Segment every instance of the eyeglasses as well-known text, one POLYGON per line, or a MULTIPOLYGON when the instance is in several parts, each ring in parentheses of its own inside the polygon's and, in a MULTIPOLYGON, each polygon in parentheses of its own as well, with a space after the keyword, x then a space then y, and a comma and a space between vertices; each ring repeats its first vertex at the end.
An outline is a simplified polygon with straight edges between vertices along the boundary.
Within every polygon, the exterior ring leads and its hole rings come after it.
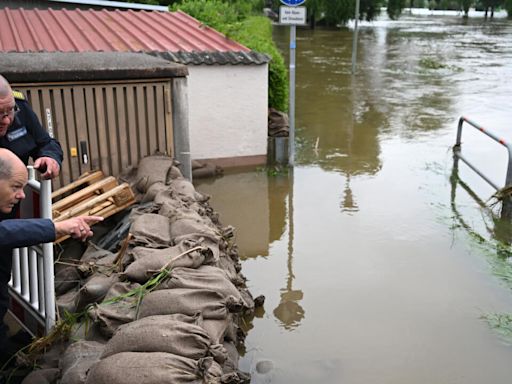
POLYGON ((19 107, 15 104, 14 106, 6 110, 2 111, 0 111, 0 120, 2 120, 6 117, 9 117, 15 115, 19 112, 19 107))

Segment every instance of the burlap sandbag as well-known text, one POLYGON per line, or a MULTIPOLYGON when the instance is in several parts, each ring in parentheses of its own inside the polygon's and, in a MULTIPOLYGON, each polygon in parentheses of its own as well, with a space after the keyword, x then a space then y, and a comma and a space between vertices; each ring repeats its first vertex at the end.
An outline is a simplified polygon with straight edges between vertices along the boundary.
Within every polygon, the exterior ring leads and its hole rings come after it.
POLYGON ((146 192, 143 196, 141 200, 141 203, 145 203, 149 202, 154 201, 156 195, 165 190, 169 189, 169 187, 162 182, 156 182, 149 187, 146 192))
POLYGON ((160 271, 164 266, 170 269, 183 266, 191 268, 196 268, 205 263, 213 263, 213 255, 208 249, 185 252, 191 249, 188 242, 180 242, 177 246, 161 249, 157 249, 141 247, 136 247, 130 251, 130 257, 135 260, 125 269, 124 274, 129 280, 144 283, 151 278, 151 276, 160 271))
POLYGON ((116 260, 117 255, 92 243, 88 243, 90 244, 82 256, 80 262, 81 264, 79 268, 80 272, 85 276, 90 275, 97 271, 107 273, 111 271, 112 267, 116 260))
POLYGON ((99 342, 79 340, 68 347, 62 356, 59 362, 59 367, 62 372, 61 384, 81 384, 85 383, 88 369, 95 363, 98 362, 105 346, 99 342))
POLYGON ((227 274, 221 269, 217 267, 204 265, 196 269, 190 268, 176 268, 172 269, 170 276, 155 289, 191 288, 189 289, 209 289, 220 293, 225 297, 234 296, 238 300, 242 300, 241 292, 229 281, 227 274))
POLYGON ((144 214, 135 218, 131 227, 130 232, 133 236, 133 242, 136 244, 152 248, 159 248, 172 245, 170 227, 168 218, 157 214, 144 214))
POLYGON ((77 311, 83 310, 88 304, 100 302, 104 298, 108 291, 115 283, 119 282, 119 274, 114 273, 109 276, 99 272, 97 272, 88 278, 84 285, 80 288, 78 298, 77 307, 77 311))
POLYGON ((56 303, 57 309, 61 317, 65 316, 65 312, 71 313, 75 313, 77 309, 78 298, 79 296, 79 290, 77 286, 76 288, 70 290, 64 294, 56 297, 56 303))
POLYGON ((184 178, 178 178, 170 181, 169 186, 177 192, 180 196, 182 200, 187 201, 195 201, 204 202, 208 200, 208 196, 196 191, 192 183, 188 180, 184 178))
POLYGON ((105 298, 101 304, 95 304, 89 307, 88 313, 91 318, 97 323, 102 334, 107 337, 111 337, 117 328, 121 325, 135 320, 137 308, 139 301, 138 295, 127 296, 128 293, 140 287, 138 283, 119 282, 114 284, 109 290, 105 298))
POLYGON ((244 304, 233 296, 225 297, 220 293, 212 290, 204 289, 168 289, 152 291, 144 297, 140 306, 139 318, 158 315, 181 313, 188 315, 193 315, 200 311, 204 319, 225 319, 230 312, 240 312, 244 304))
POLYGON ((47 369, 40 369, 33 371, 26 376, 20 384, 51 384, 55 382, 60 375, 60 369, 56 368, 49 368, 47 369))
POLYGON ((173 160, 171 157, 158 155, 144 157, 137 165, 137 177, 136 187, 141 193, 145 193, 152 184, 160 182, 165 184, 170 177, 169 174, 173 165, 173 160))
POLYGON ((86 384, 219 384, 222 377, 222 371, 220 367, 211 357, 195 360, 167 353, 159 352, 144 353, 140 352, 123 352, 104 358, 92 367, 87 378, 86 384))
POLYGON ((81 281, 81 277, 76 267, 67 265, 65 266, 57 264, 55 267, 55 275, 54 279, 55 283, 55 291, 56 295, 61 295, 65 293, 71 289, 77 287, 81 281))
POLYGON ((193 359, 198 359, 211 355, 218 363, 223 364, 227 357, 227 353, 221 344, 212 344, 208 335, 200 326, 193 324, 180 321, 173 318, 177 315, 161 315, 159 316, 152 316, 143 318, 119 327, 112 338, 108 342, 103 353, 102 358, 121 352, 166 352, 193 359))
POLYGON ((201 326, 208 334, 213 343, 217 344, 225 342, 226 336, 231 340, 228 334, 231 329, 230 326, 233 321, 231 313, 224 319, 217 320, 207 319, 203 319, 201 326))
MULTIPOLYGON (((180 236, 174 237, 173 240, 174 244, 178 244, 182 242, 192 243, 209 249, 212 254, 214 262, 217 263, 219 259, 221 252, 220 253, 219 238, 215 236, 210 237, 204 234, 198 233, 193 234, 188 234, 180 236)), ((204 263, 207 264, 212 264, 210 263, 204 263)))

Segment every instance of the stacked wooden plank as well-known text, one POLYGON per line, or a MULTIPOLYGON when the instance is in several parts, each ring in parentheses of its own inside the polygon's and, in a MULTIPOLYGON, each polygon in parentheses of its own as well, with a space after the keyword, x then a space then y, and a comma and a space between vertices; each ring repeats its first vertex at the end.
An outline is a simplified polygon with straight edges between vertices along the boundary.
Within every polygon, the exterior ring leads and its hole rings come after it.
MULTIPOLYGON (((53 204, 52 209, 53 218, 56 222, 78 216, 87 215, 94 215, 106 218, 132 205, 135 201, 133 192, 127 183, 119 184, 116 178, 110 176, 106 176, 100 171, 94 171, 83 175, 77 180, 53 192, 52 197, 53 204)), ((56 242, 64 241, 67 237, 58 238, 56 242)))

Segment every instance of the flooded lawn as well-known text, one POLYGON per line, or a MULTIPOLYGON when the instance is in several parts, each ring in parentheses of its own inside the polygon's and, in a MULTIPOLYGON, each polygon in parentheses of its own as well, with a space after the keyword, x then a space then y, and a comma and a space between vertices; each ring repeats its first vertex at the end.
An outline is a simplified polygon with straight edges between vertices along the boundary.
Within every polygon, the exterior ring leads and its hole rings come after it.
MULTIPOLYGON (((383 20, 361 26, 357 75, 351 76, 351 31, 299 30, 297 56, 297 164, 291 172, 274 175, 261 171, 230 173, 216 180, 196 181, 197 190, 213 195, 211 202, 225 225, 234 225, 243 262, 243 272, 254 295, 266 295, 265 311, 250 322, 241 369, 253 373, 253 383, 333 383, 356 384, 510 383, 512 379, 512 346, 489 326, 482 316, 493 313, 512 313, 512 285, 497 274, 507 269, 502 246, 510 237, 510 227, 484 211, 466 189, 451 180, 453 168, 452 152, 458 119, 463 115, 494 131, 507 140, 512 140, 511 122, 512 78, 512 22, 503 19, 487 22, 480 18, 467 21, 454 17, 405 16, 394 22, 383 20)), ((463 153, 500 185, 504 185, 507 166, 507 151, 470 127, 463 132, 463 153)), ((459 176, 483 202, 490 198, 495 190, 460 163, 459 176)), ((288 29, 276 27, 275 37, 284 51, 288 45, 288 29)))

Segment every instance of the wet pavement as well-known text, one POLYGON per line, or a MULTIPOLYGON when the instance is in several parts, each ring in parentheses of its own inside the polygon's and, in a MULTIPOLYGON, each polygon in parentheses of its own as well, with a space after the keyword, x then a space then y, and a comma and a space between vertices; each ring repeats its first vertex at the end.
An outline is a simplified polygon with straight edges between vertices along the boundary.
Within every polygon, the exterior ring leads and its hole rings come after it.
MULTIPOLYGON (((498 257, 497 246, 510 239, 510 227, 483 210, 467 190, 450 180, 453 172, 452 150, 459 116, 465 116, 512 141, 510 102, 512 95, 512 22, 501 18, 488 23, 482 19, 463 20, 457 17, 404 16, 398 21, 381 20, 360 25, 357 74, 351 76, 352 31, 298 30, 297 69, 297 157, 294 171, 272 175, 260 170, 228 173, 219 179, 195 182, 197 190, 212 195, 211 205, 220 213, 222 223, 236 226, 237 240, 243 259, 243 272, 254 295, 266 295, 265 312, 251 321, 241 368, 253 373, 253 383, 426 383, 509 383, 512 376, 512 346, 489 327, 482 316, 491 313, 512 313, 512 286, 495 273, 506 261, 498 257)), ((507 150, 476 131, 464 128, 462 151, 499 185, 504 185, 507 166, 507 150)), ((485 202, 495 191, 461 163, 459 175, 474 194, 485 202)), ((275 27, 275 37, 283 51, 288 46, 288 28, 275 27)))

